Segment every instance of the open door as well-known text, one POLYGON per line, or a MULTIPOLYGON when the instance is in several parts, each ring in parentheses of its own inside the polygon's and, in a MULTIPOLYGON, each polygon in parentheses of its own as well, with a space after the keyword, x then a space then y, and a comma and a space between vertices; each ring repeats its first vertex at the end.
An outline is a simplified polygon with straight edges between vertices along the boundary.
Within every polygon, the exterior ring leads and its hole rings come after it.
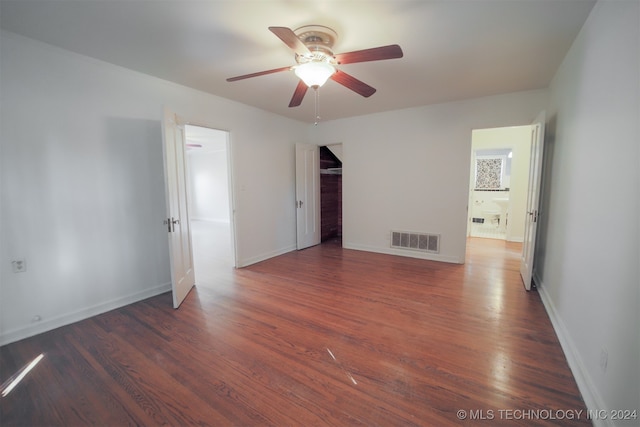
POLYGON ((296 209, 297 231, 297 248, 298 250, 319 244, 321 239, 320 230, 320 171, 319 146, 310 144, 296 144, 295 150, 296 158, 296 209))
POLYGON ((165 223, 168 233, 173 305, 177 309, 195 284, 195 279, 191 241, 191 233, 188 214, 186 173, 185 140, 184 127, 178 125, 176 114, 165 108, 163 120, 163 146, 165 173, 165 185, 167 209, 167 217, 165 223))
POLYGON ((542 111, 532 124, 531 141, 531 152, 527 201, 527 216, 525 220, 525 229, 520 269, 520 273, 526 290, 530 290, 532 281, 534 256, 536 239, 537 226, 539 215, 539 204, 544 142, 545 122, 546 112, 542 111))

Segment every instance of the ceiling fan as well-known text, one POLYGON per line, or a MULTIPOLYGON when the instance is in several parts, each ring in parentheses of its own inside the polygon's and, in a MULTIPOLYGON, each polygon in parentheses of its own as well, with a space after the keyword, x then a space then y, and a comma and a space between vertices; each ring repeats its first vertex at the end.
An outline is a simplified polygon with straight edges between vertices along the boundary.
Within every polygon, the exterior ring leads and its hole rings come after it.
POLYGON ((295 107, 300 105, 309 87, 317 89, 330 79, 365 97, 369 97, 375 93, 376 89, 337 68, 337 65, 400 58, 404 55, 399 45, 391 45, 338 54, 334 54, 332 50, 338 34, 331 28, 317 25, 299 27, 295 31, 285 27, 269 27, 269 30, 284 42, 290 48, 295 52, 296 65, 269 70, 228 78, 227 82, 232 82, 245 79, 279 72, 293 70, 300 79, 288 107, 295 107))

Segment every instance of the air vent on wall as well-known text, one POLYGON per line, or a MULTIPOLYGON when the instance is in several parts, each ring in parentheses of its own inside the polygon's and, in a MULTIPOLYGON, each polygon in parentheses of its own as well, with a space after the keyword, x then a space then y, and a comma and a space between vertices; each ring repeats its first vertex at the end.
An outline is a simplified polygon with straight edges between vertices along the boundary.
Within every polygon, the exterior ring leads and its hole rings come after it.
POLYGON ((396 248, 407 249, 432 253, 439 253, 439 243, 440 235, 435 234, 419 233, 411 232, 391 231, 391 247, 396 248))

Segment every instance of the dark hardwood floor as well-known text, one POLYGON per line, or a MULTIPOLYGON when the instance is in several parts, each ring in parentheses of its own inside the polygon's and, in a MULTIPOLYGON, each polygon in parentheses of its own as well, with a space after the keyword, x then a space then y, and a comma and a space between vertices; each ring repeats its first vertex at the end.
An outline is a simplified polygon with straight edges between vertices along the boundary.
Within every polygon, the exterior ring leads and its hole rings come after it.
POLYGON ((0 425, 53 426, 102 425, 315 426, 589 425, 584 404, 537 292, 525 292, 518 273, 520 245, 478 238, 469 240, 466 265, 457 265, 348 250, 331 243, 294 252, 219 277, 216 288, 196 287, 177 311, 171 308, 171 294, 164 294, 105 314, 0 348, 1 382, 42 352, 44 358, 8 396, 0 399, 0 425), (569 419, 582 411, 580 419, 569 419))

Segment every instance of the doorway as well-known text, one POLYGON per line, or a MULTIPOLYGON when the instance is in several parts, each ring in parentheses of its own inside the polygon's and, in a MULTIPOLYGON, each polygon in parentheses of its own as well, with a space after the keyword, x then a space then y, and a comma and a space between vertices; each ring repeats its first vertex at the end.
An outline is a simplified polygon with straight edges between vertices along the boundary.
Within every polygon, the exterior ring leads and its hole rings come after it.
POLYGON ((321 244, 330 241, 341 244, 342 238, 342 144, 340 143, 320 147, 320 152, 319 156, 320 164, 320 187, 321 225, 321 244))
POLYGON ((498 239, 510 242, 523 242, 525 227, 530 160, 531 156, 531 125, 472 130, 472 135, 469 192, 467 237, 474 237, 498 239))
POLYGON ((326 242, 338 242, 341 246, 342 236, 342 143, 320 146, 313 144, 299 143, 295 145, 296 171, 296 248, 300 250, 326 242))
POLYGON ((229 132, 192 125, 185 125, 186 152, 187 162, 189 219, 191 225, 193 254, 196 286, 218 288, 229 277, 236 265, 232 210, 232 202, 229 145, 229 132))

